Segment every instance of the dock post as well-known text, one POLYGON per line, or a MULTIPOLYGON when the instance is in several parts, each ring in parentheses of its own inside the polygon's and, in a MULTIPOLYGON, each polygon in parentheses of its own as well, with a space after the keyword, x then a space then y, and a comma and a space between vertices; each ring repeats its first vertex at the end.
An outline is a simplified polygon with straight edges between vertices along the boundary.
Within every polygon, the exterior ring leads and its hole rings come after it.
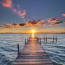
POLYGON ((27 43, 30 39, 31 38, 27 38, 27 43))
POLYGON ((25 40, 25 46, 27 42, 26 41, 26 37, 25 40))
POLYGON ((47 42, 47 35, 46 37, 46 44, 47 42))
POLYGON ((57 35, 56 37, 56 44, 57 42, 57 35))
POLYGON ((53 37, 53 44, 54 42, 54 35, 53 37))
POLYGON ((40 39, 40 46, 41 44, 41 37, 40 39))
POLYGON ((44 38, 44 43, 45 41, 45 36, 44 38))
POLYGON ((18 53, 18 57, 20 55, 19 48, 19 44, 17 44, 18 53))

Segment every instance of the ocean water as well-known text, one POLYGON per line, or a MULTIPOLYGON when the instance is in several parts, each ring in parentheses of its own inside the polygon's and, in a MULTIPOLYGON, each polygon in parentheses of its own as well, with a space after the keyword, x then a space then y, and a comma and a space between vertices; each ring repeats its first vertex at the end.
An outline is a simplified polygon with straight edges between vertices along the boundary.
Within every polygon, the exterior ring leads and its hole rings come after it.
MULTIPOLYGON (((2 64, 3 62, 4 58, 11 63, 12 61, 14 61, 16 58, 17 57, 17 44, 19 44, 20 45, 20 50, 22 50, 25 44, 25 38, 28 38, 30 36, 30 34, 0 34, 0 65, 4 65, 4 64, 2 64), (1 60, 2 60, 2 61, 1 60)), ((48 39, 47 42, 44 42, 44 39, 41 40, 42 46, 48 55, 48 54, 52 62, 54 63, 54 65, 65 65, 65 34, 36 34, 37 37, 41 37, 41 38, 45 36, 47 36, 47 37, 53 37, 53 36, 58 38, 57 42, 55 42, 53 43, 53 39, 48 39)), ((5 65, 7 65, 6 63, 5 65)), ((8 65, 10 65, 8 64, 8 65)))

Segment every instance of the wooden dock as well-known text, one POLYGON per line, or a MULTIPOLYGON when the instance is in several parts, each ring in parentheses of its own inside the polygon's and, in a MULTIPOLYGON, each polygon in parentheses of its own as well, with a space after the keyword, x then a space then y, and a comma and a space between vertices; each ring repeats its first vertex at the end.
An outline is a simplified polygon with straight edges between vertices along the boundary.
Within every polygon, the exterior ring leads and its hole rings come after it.
POLYGON ((13 63, 13 65, 53 65, 47 54, 45 52, 37 38, 30 38, 25 45, 23 49, 19 55, 13 63))

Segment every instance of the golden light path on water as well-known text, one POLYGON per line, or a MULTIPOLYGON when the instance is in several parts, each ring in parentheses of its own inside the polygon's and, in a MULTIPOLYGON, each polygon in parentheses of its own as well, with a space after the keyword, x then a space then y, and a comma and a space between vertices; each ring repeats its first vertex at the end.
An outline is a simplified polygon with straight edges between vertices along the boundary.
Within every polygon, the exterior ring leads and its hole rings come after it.
POLYGON ((36 37, 35 36, 35 32, 36 32, 33 28, 31 31, 32 34, 32 38, 36 37))

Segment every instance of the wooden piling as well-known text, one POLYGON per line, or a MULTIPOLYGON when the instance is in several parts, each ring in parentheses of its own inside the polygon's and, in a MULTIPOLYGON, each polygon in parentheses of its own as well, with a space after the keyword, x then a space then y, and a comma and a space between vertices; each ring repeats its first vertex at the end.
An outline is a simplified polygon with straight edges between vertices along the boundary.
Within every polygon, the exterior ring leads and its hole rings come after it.
POLYGON ((47 35, 46 38, 45 37, 46 40, 46 44, 47 42, 47 35))
POLYGON ((56 35, 56 44, 58 39, 56 35))
POLYGON ((41 43, 41 37, 40 39, 40 45, 41 43))
POLYGON ((27 41, 26 37, 25 40, 25 46, 27 42, 27 41))
POLYGON ((19 58, 20 53, 19 46, 19 44, 17 44, 18 53, 17 51, 18 54, 17 54, 19 58))
POLYGON ((54 39, 55 39, 53 35, 53 42, 54 44, 54 39))

